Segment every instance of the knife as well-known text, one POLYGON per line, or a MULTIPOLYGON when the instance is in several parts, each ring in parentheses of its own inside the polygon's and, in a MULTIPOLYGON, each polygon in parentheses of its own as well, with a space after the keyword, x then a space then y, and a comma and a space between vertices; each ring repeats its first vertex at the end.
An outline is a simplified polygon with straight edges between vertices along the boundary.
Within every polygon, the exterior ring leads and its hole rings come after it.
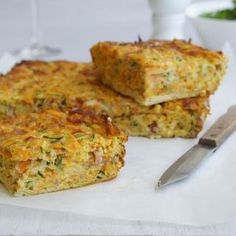
POLYGON ((236 129, 236 105, 232 105, 224 115, 220 117, 200 139, 199 142, 184 154, 167 169, 162 175, 158 181, 157 188, 160 188, 170 184, 181 180, 189 176, 200 163, 203 160, 211 154, 215 152, 223 143, 236 129))

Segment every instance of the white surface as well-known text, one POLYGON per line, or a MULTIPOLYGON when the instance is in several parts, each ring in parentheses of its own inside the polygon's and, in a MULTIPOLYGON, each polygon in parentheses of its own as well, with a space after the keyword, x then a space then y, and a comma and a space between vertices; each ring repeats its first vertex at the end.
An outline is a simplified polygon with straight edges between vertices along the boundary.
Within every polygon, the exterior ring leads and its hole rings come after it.
MULTIPOLYGON (((84 216, 79 214, 51 212, 29 208, 14 207, 6 204, 9 199, 14 199, 1 190, 1 193, 5 198, 0 206, 0 234, 28 235, 63 234, 141 234, 170 235, 221 235, 234 236, 236 231, 234 213, 234 203, 227 212, 224 208, 225 204, 227 210, 231 201, 236 195, 228 195, 233 190, 235 177, 233 168, 228 169, 228 164, 234 166, 234 145, 232 139, 235 140, 235 134, 215 155, 210 157, 200 170, 193 175, 189 184, 190 179, 180 184, 178 188, 174 186, 162 192, 156 193, 152 192, 156 180, 164 169, 170 164, 171 159, 160 159, 160 154, 156 147, 157 141, 152 140, 145 149, 154 146, 153 154, 157 155, 157 159, 153 160, 153 167, 158 168, 155 173, 147 173, 143 168, 139 174, 147 175, 143 184, 149 188, 149 194, 153 193, 158 198, 152 197, 156 201, 150 210, 154 207, 161 195, 168 195, 165 201, 173 205, 175 200, 170 194, 182 196, 185 192, 189 200, 185 205, 191 207, 184 209, 184 213, 189 212, 191 221, 197 222, 198 218, 195 212, 199 213, 201 209, 208 214, 217 203, 216 213, 218 218, 219 209, 230 222, 218 225, 208 225, 204 221, 204 226, 192 227, 194 226, 181 225, 159 222, 153 218, 152 222, 136 221, 123 221, 84 216), (206 191, 198 194, 191 199, 186 186, 199 183, 201 179, 205 182, 200 188, 209 187, 206 191), (203 199, 204 194, 214 200, 209 207, 203 199), (217 194, 213 195, 212 186, 214 191, 218 188, 217 194), (201 205, 196 205, 195 200, 201 201, 201 205), (229 152, 223 152, 228 146, 229 152), (190 201, 194 204, 190 206, 190 201)), ((64 52, 61 58, 84 61, 90 59, 88 49, 95 42, 99 40, 134 40, 139 32, 144 39, 150 37, 150 12, 146 1, 142 0, 128 1, 124 0, 118 1, 103 0, 97 1, 89 0, 85 1, 71 0, 69 5, 67 0, 53 0, 47 1, 40 1, 43 15, 42 28, 45 33, 44 41, 48 44, 63 48, 64 52)), ((0 16, 4 20, 0 22, 1 35, 0 53, 25 45, 29 36, 29 28, 27 1, 16 0, 6 1, 1 1, 0 16)), ((222 111, 223 112, 227 109, 226 104, 235 102, 235 97, 232 93, 233 88, 230 80, 236 77, 233 71, 229 77, 229 81, 224 83, 212 101, 213 107, 212 115, 205 126, 208 127, 213 119, 222 111)), ((142 150, 144 154, 143 160, 137 150, 128 150, 130 158, 118 179, 113 181, 114 185, 123 183, 123 188, 127 187, 124 180, 128 175, 127 168, 137 168, 137 164, 131 167, 132 162, 137 162, 133 159, 139 156, 138 161, 147 165, 145 150, 142 150)), ((104 190, 109 187, 107 183, 79 189, 84 193, 79 195, 79 190, 74 190, 80 197, 93 188, 99 190, 100 196, 105 195, 104 190)), ((185 144, 176 153, 177 147, 171 149, 173 159, 186 150, 195 141, 187 140, 185 144)), ((138 193, 138 186, 142 187, 136 172, 131 188, 138 193)), ((126 209, 119 218, 123 216, 125 211, 130 212, 129 205, 124 206, 126 199, 119 191, 122 207, 126 209)), ((133 204, 144 202, 148 204, 149 199, 142 199, 136 194, 133 204)), ((53 198, 49 195, 51 202, 62 205, 61 199, 53 198)), ((89 203, 98 203, 94 200, 84 200, 88 210, 90 209, 89 203)), ((158 209, 161 217, 166 217, 166 210, 161 206, 162 212, 158 209)), ((139 148, 139 143, 141 139, 137 139, 136 148, 139 148)), ((70 190, 62 194, 69 195, 70 190)), ((33 207, 41 208, 40 204, 33 207)), ((180 141, 176 139, 176 145, 180 141)), ((192 32, 188 31, 191 37, 192 32)), ((166 150, 170 150, 169 145, 166 150)), ((111 200, 107 198, 108 203, 111 200)), ((100 213, 104 214, 102 209, 100 213)))
POLYGON ((229 41, 233 47, 236 53, 236 20, 224 20, 212 19, 201 17, 199 17, 200 14, 227 8, 232 8, 233 5, 231 0, 216 0, 214 1, 207 1, 196 3, 191 4, 186 10, 186 15, 191 22, 194 26, 199 34, 204 44, 208 47, 215 50, 219 50, 223 45, 225 41, 229 41))
POLYGON ((4 212, 4 214, 0 214, 0 229, 1 235, 57 235, 113 235, 147 235, 170 236, 226 236, 235 236, 234 232, 235 226, 234 228, 235 220, 227 224, 215 225, 196 227, 184 225, 176 225, 168 223, 164 223, 132 221, 126 221, 107 219, 92 217, 88 217, 70 213, 64 213, 49 211, 35 210, 24 208, 0 205, 0 212, 4 212))

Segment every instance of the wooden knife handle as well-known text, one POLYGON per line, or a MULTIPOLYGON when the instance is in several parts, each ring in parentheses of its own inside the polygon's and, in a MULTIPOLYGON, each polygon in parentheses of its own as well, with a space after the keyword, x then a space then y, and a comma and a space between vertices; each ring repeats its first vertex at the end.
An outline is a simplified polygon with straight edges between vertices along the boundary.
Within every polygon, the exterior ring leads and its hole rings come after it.
POLYGON ((206 145, 214 147, 218 147, 233 133, 236 129, 236 105, 233 105, 228 109, 227 113, 220 117, 213 125, 202 137, 199 141, 199 144, 206 145))

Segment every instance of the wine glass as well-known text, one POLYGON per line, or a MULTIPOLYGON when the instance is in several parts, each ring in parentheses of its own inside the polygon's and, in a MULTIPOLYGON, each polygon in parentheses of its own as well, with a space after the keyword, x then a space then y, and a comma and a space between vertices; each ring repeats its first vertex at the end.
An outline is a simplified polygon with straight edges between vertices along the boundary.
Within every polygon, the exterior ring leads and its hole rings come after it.
POLYGON ((31 24, 32 30, 32 35, 30 41, 29 46, 20 49, 14 50, 11 54, 19 59, 38 59, 44 57, 53 56, 57 55, 61 53, 61 50, 57 48, 50 47, 42 43, 42 32, 40 32, 39 27, 39 15, 38 0, 30 0, 31 14, 32 26, 31 24))

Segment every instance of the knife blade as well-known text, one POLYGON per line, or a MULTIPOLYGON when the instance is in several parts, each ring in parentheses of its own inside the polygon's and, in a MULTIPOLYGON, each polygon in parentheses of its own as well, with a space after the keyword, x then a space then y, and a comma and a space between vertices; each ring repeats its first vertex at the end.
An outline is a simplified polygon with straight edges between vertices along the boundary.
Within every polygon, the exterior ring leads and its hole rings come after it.
POLYGON ((160 188, 186 178, 196 169, 199 164, 211 154, 215 152, 223 143, 236 129, 236 105, 232 105, 228 110, 227 113, 220 117, 210 128, 199 140, 198 144, 195 145, 178 159, 163 173, 159 179, 157 184, 157 188, 160 188))

